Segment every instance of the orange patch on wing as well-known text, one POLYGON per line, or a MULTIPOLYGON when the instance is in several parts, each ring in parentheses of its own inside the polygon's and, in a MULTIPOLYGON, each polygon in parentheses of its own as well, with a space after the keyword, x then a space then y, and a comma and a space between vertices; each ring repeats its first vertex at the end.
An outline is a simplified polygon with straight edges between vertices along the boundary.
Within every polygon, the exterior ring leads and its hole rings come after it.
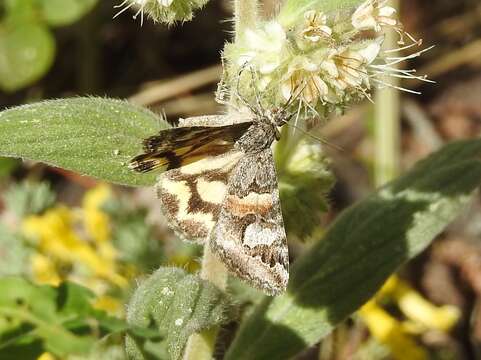
POLYGON ((270 194, 263 194, 249 193, 246 197, 240 198, 234 195, 228 195, 226 199, 226 206, 229 210, 232 215, 239 217, 243 217, 249 214, 253 214, 266 215, 272 211, 273 206, 272 195, 270 194))

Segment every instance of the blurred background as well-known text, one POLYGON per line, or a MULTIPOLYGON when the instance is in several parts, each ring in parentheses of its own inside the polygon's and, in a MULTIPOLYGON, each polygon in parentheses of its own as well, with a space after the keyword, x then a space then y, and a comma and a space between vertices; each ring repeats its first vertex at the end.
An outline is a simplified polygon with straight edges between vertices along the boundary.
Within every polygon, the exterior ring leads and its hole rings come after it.
MULTIPOLYGON (((214 92, 221 74, 220 55, 224 43, 230 39, 231 1, 213 0, 190 23, 170 27, 132 19, 133 13, 128 11, 113 19, 119 0, 2 0, 0 6, 0 109, 47 99, 89 95, 123 98, 166 115, 169 120, 195 115, 216 113, 223 110, 214 100, 214 92)), ((38 283, 57 284, 64 278, 76 281, 93 289, 98 296, 96 306, 121 316, 133 279, 153 270, 161 264, 179 265, 194 272, 198 267, 199 248, 181 243, 168 229, 159 211, 152 189, 129 189, 104 183, 66 171, 27 161, 0 158, 0 276, 22 274, 38 283)), ((388 294, 382 308, 363 308, 360 314, 339 327, 326 341, 299 357, 303 359, 379 359, 400 358, 481 359, 481 203, 479 199, 420 256, 402 269, 379 295, 388 294), (387 323, 398 330, 394 339, 384 339, 378 330, 387 323), (416 300, 405 303, 406 293, 416 300)), ((423 93, 419 95, 402 93, 399 109, 391 109, 399 126, 394 135, 400 145, 394 149, 398 174, 447 142, 479 136, 481 122, 481 3, 477 0, 401 0, 399 6, 401 19, 407 32, 435 48, 403 66, 429 76, 436 84, 405 82, 402 86, 423 93)), ((354 106, 343 116, 326 122, 320 136, 342 150, 326 147, 337 182, 329 194, 330 211, 319 220, 325 227, 343 209, 372 192, 376 186, 375 162, 379 154, 375 138, 375 110, 370 102, 354 106)), ((275 6, 275 0, 265 3, 264 13, 270 14, 275 6)), ((293 241, 293 252, 307 245, 293 241)), ((251 299, 243 288, 242 293, 247 304, 251 299)), ((226 329, 224 345, 230 340, 230 332, 226 329)))

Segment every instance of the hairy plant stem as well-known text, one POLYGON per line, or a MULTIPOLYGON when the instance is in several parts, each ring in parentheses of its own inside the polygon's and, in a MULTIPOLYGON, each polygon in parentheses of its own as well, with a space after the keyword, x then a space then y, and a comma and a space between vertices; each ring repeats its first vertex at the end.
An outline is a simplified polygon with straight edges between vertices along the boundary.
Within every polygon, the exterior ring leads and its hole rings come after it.
MULTIPOLYGON (((219 328, 215 327, 202 332, 198 334, 194 334, 189 337, 184 355, 184 360, 212 360, 217 336, 219 328)), ((255 26, 258 14, 258 0, 235 0, 234 7, 234 18, 235 42, 239 41, 247 28, 255 26)), ((224 290, 226 289, 228 275, 227 270, 222 262, 215 257, 207 243, 204 247, 204 252, 200 277, 211 282, 216 285, 219 289, 224 290)), ((232 109, 227 109, 229 113, 232 109)))
MULTIPOLYGON (((214 327, 198 334, 194 334, 190 336, 186 346, 184 357, 184 360, 212 360, 216 339, 219 329, 218 327, 214 327)), ((204 248, 204 254, 202 264, 202 269, 200 275, 202 279, 210 281, 220 289, 225 290, 228 276, 227 271, 223 263, 215 257, 207 243, 204 248)))
POLYGON ((254 27, 256 23, 258 16, 258 11, 259 7, 258 0, 235 0, 234 7, 235 34, 235 41, 238 41, 244 33, 246 29, 254 27))
MULTIPOLYGON (((400 95, 398 90, 389 87, 379 91, 376 95, 375 102, 375 169, 374 173, 375 177, 375 185, 380 186, 395 178, 399 174, 400 162, 400 95)), ((390 49, 397 47, 397 34, 393 31, 387 31, 384 46, 390 49)), ((390 77, 382 80, 395 86, 399 85, 398 78, 390 77)), ((398 4, 397 0, 391 0, 390 5, 398 9, 398 4)))

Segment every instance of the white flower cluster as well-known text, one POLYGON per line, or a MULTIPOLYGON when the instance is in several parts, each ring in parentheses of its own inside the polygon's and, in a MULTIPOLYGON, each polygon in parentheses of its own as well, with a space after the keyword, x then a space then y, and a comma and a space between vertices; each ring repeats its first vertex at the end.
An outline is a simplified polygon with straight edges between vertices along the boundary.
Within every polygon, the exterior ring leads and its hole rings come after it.
MULTIPOLYGON (((414 76, 414 70, 400 70, 393 66, 404 59, 419 56, 423 50, 404 58, 387 57, 388 51, 381 51, 384 36, 381 32, 387 27, 393 28, 400 34, 405 34, 395 17, 395 9, 386 5, 386 0, 367 0, 350 14, 333 16, 312 10, 305 12, 302 21, 296 26, 287 30, 275 20, 264 24, 261 29, 247 30, 239 46, 234 44, 226 48, 225 57, 229 60, 235 59, 235 67, 240 68, 250 67, 256 72, 259 80, 256 84, 261 91, 270 91, 278 97, 278 102, 283 103, 293 98, 310 109, 315 109, 319 106, 343 107, 347 103, 364 98, 369 98, 373 87, 387 85, 381 78, 386 75, 424 79, 426 78, 414 76), (362 36, 374 34, 374 37, 362 36)), ((413 43, 405 48, 421 44, 410 37, 413 43)))
POLYGON ((153 2, 155 6, 156 5, 163 7, 168 7, 172 4, 173 0, 125 0, 120 4, 113 7, 121 9, 114 15, 114 19, 115 18, 120 15, 124 12, 133 7, 133 8, 138 9, 133 17, 135 20, 140 14, 141 18, 141 26, 143 25, 145 6, 153 2))
POLYGON ((140 20, 142 26, 144 18, 144 13, 149 17, 156 22, 163 22, 170 24, 176 21, 182 21, 191 20, 193 16, 193 11, 204 6, 208 0, 124 0, 123 2, 113 7, 120 9, 114 17, 115 18, 129 9, 135 9, 135 13, 132 18, 136 19, 140 14, 140 20))

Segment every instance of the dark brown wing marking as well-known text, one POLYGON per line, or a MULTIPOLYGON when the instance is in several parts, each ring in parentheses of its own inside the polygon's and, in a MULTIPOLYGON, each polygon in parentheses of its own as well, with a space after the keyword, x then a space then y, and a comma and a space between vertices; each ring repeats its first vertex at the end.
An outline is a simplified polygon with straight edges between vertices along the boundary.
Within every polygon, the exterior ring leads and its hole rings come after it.
POLYGON ((144 140, 144 147, 145 153, 137 156, 132 159, 129 165, 132 169, 141 172, 147 172, 167 165, 167 170, 177 168, 189 164, 205 157, 219 155, 227 152, 231 150, 236 142, 252 124, 252 121, 223 126, 195 126, 174 128, 161 131, 158 135, 150 137, 144 140))
POLYGON ((193 164, 164 172, 159 176, 157 186, 157 193, 161 203, 161 208, 170 225, 183 239, 200 243, 204 243, 208 238, 212 229, 217 221, 221 206, 225 199, 228 180, 233 169, 244 153, 235 150, 222 155, 204 158, 193 164))

